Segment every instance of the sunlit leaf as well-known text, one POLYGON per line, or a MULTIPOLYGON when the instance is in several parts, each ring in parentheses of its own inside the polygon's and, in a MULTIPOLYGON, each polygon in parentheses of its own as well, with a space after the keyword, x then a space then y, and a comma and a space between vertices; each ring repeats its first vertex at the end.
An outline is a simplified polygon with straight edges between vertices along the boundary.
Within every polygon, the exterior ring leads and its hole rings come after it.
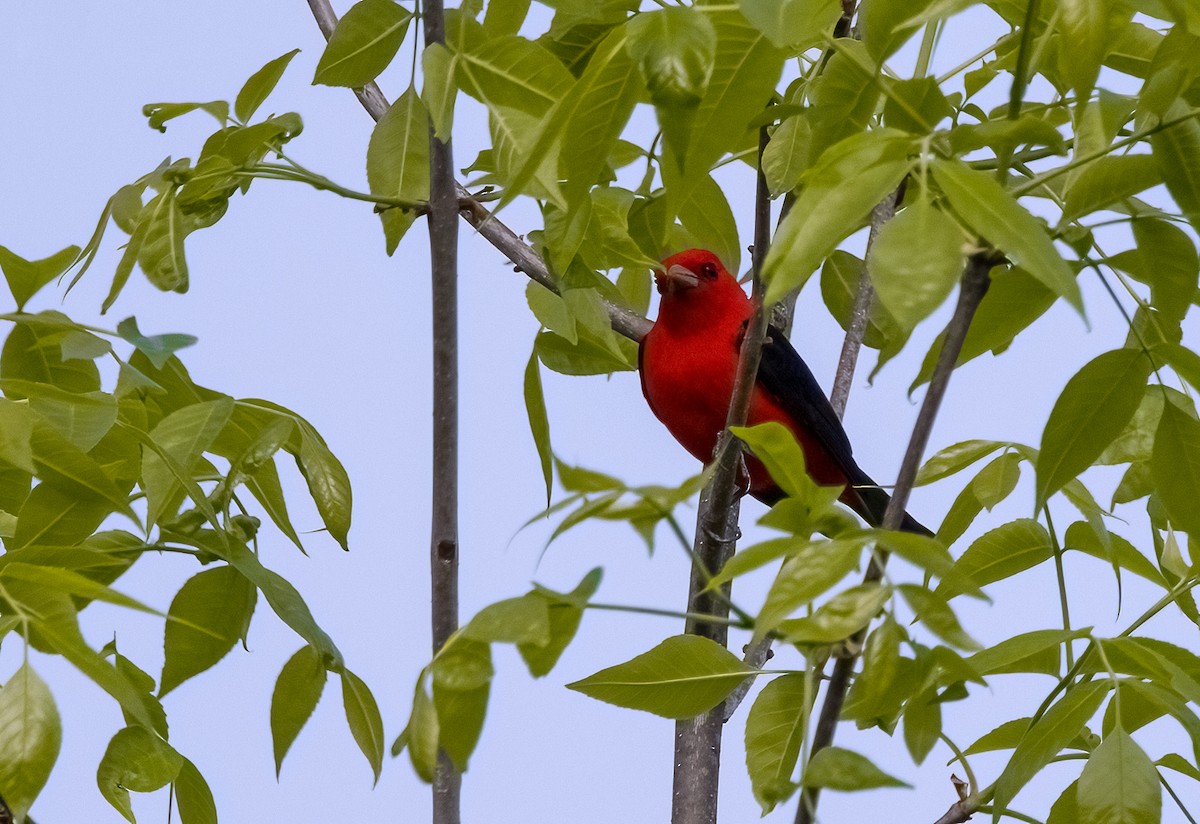
POLYGON ((413 15, 409 11, 391 0, 360 0, 341 17, 317 65, 313 83, 334 86, 359 87, 366 85, 388 66, 402 43, 413 15))
POLYGON ((0 689, 0 795, 16 821, 21 821, 45 785, 59 754, 62 736, 61 720, 54 700, 47 686, 25 661, 0 689))
POLYGON ((745 734, 746 761, 753 792, 765 815, 794 792, 796 786, 792 777, 804 739, 810 700, 807 677, 802 673, 782 675, 768 683, 758 695, 747 716, 745 734))
POLYGON ((1037 501, 1043 503, 1066 483, 1093 464, 1130 421, 1144 396, 1152 365, 1140 350, 1118 349, 1103 354, 1092 360, 1070 379, 1051 411, 1043 436, 1037 462, 1037 501))
POLYGON ((322 694, 326 679, 326 670, 318 653, 310 646, 306 645, 300 649, 286 662, 277 679, 271 701, 270 722, 277 778, 281 769, 283 760, 299 733, 312 714, 322 694))
POLYGON ((611 704, 645 711, 668 718, 687 718, 712 709, 754 670, 724 648, 703 636, 682 635, 669 638, 651 650, 622 664, 602 670, 567 687, 611 704))
POLYGON ((855 791, 888 787, 906 787, 910 785, 882 771, 863 755, 831 745, 819 751, 812 756, 802 775, 802 783, 807 787, 820 787, 840 791, 855 791))
POLYGON ((954 161, 936 160, 931 165, 934 177, 955 210, 971 227, 1054 292, 1065 298, 1082 314, 1083 310, 1082 297, 1074 274, 1058 252, 1042 224, 1021 206, 990 176, 954 161))

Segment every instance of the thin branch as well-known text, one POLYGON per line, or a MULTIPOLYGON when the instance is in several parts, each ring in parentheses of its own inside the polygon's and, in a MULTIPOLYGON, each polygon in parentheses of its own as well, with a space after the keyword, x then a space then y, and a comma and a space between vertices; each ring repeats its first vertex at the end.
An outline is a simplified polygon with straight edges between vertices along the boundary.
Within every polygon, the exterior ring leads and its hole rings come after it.
MULTIPOLYGON (((971 255, 965 269, 955 312, 945 331, 944 342, 930 384, 914 427, 882 525, 886 529, 896 529, 902 521, 920 462, 924 454, 932 428, 974 314, 990 283, 989 270, 1003 260, 993 249, 983 249, 971 255)), ((812 750, 814 754, 832 743, 858 654, 850 654, 837 660, 831 677, 814 736, 812 750)), ((795 824, 812 824, 820 791, 814 788, 802 792, 795 824)), ((881 580, 886 556, 881 553, 871 561, 864 579, 867 584, 881 580)), ((849 649, 861 649, 865 628, 851 639, 849 649)))
MULTIPOLYGON (((701 494, 694 548, 696 559, 689 582, 687 612, 721 616, 727 615, 727 604, 706 588, 706 581, 722 567, 732 554, 736 540, 740 503, 735 485, 745 471, 740 443, 728 434, 728 427, 745 423, 760 361, 767 320, 762 301, 760 270, 770 242, 770 200, 760 161, 768 139, 765 127, 760 130, 752 296, 754 312, 742 340, 736 376, 724 432, 715 453, 716 469, 701 494)), ((716 824, 722 730, 724 721, 723 705, 719 705, 705 714, 677 722, 675 739, 672 814, 672 824, 716 824)), ((684 631, 710 638, 724 646, 727 642, 728 626, 688 619, 684 631)), ((729 584, 721 588, 728 598, 729 584)))
MULTIPOLYGON (((557 283, 540 256, 511 229, 471 196, 470 192, 456 180, 455 189, 460 200, 458 211, 461 217, 474 227, 489 243, 508 258, 518 270, 542 285, 557 292, 557 283)), ((652 325, 650 321, 633 311, 605 301, 605 306, 614 330, 635 342, 640 341, 652 325)), ((386 113, 390 104, 376 83, 372 81, 354 92, 363 107, 376 122, 386 113)), ((338 19, 328 0, 308 0, 308 5, 324 37, 328 39, 336 26, 338 19)))
MULTIPOLYGON (((427 123, 430 147, 430 193, 428 221, 432 283, 433 386, 432 457, 432 502, 430 555, 431 577, 431 617, 433 653, 437 654, 458 628, 459 550, 458 519, 458 318, 457 307, 459 198, 455 179, 451 141, 437 138, 432 120, 427 123)), ((440 751, 433 786, 433 824, 460 824, 461 776, 444 750, 440 751)), ((426 0, 422 16, 425 45, 445 42, 443 0, 426 0)))

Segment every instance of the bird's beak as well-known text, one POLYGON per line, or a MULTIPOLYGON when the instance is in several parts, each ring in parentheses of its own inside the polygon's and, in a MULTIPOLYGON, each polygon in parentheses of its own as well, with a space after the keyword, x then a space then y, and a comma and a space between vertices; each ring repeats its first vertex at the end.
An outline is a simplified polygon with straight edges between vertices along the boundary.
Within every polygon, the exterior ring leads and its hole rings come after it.
POLYGON ((690 290, 698 285, 699 279, 695 273, 683 266, 676 264, 663 271, 656 271, 654 276, 659 294, 673 294, 690 290))

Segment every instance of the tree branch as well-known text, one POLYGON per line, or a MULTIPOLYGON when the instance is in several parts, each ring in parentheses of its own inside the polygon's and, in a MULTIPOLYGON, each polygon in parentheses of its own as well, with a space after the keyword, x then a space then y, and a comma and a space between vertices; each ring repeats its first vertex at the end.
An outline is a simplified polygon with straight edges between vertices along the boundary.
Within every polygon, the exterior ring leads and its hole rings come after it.
MULTIPOLYGON (((743 337, 726 424, 715 454, 716 469, 701 494, 694 547, 695 561, 689 583, 687 612, 724 617, 728 611, 729 583, 725 584, 720 594, 704 590, 708 581, 732 555, 737 536, 740 501, 736 486, 740 475, 745 472, 741 444, 729 434, 728 427, 745 424, 756 379, 767 322, 759 274, 770 242, 770 200, 760 161, 768 139, 765 127, 760 130, 752 296, 754 311, 743 337)), ((672 824, 716 824, 721 742, 724 719, 723 704, 706 713, 677 722, 676 728, 672 812, 672 824)), ((723 645, 727 644, 727 625, 689 618, 684 629, 687 633, 701 635, 723 645)))
MULTIPOLYGON (((430 147, 430 194, 428 220, 431 259, 433 356, 432 501, 430 558, 431 570, 431 617, 433 653, 438 653, 458 627, 458 581, 459 554, 458 539, 458 405, 457 258, 459 197, 455 180, 451 141, 437 139, 432 120, 428 123, 430 147)), ((433 785, 433 824, 460 824, 461 776, 443 749, 439 754, 433 785)), ((426 45, 445 42, 443 0, 426 0, 422 18, 426 45)))
MULTIPOLYGON (((991 248, 975 252, 968 260, 963 276, 955 312, 946 328, 944 340, 932 378, 916 421, 882 525, 886 529, 896 529, 902 520, 918 469, 943 398, 974 314, 990 283, 989 269, 1005 260, 991 248)), ((829 682, 814 736, 812 754, 832 744, 853 669, 866 634, 865 628, 854 635, 847 648, 854 651, 837 660, 829 682)), ((795 824, 812 824, 820 790, 813 788, 802 791, 795 824)), ((866 584, 881 580, 886 556, 879 552, 872 560, 864 577, 866 584)))
MULTIPOLYGON (((510 260, 520 272, 553 291, 558 292, 558 285, 542 259, 510 228, 495 217, 489 210, 471 197, 471 193, 455 180, 454 186, 460 202, 458 211, 462 218, 472 225, 487 241, 510 260)), ((614 331, 636 342, 640 341, 652 325, 649 320, 623 307, 604 301, 614 331)), ((376 83, 372 81, 354 92, 363 107, 376 122, 386 113, 390 104, 376 83)), ((322 34, 328 40, 336 26, 338 19, 328 0, 308 0, 308 4, 322 34)))

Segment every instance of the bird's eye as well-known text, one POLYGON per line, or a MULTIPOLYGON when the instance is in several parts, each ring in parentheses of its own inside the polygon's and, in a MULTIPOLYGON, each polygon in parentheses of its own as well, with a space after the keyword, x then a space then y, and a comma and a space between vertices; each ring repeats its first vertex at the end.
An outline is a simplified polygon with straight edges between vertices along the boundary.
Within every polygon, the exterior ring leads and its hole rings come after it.
POLYGON ((716 267, 711 263, 705 263, 700 267, 701 273, 706 279, 711 280, 715 279, 717 274, 716 267))

